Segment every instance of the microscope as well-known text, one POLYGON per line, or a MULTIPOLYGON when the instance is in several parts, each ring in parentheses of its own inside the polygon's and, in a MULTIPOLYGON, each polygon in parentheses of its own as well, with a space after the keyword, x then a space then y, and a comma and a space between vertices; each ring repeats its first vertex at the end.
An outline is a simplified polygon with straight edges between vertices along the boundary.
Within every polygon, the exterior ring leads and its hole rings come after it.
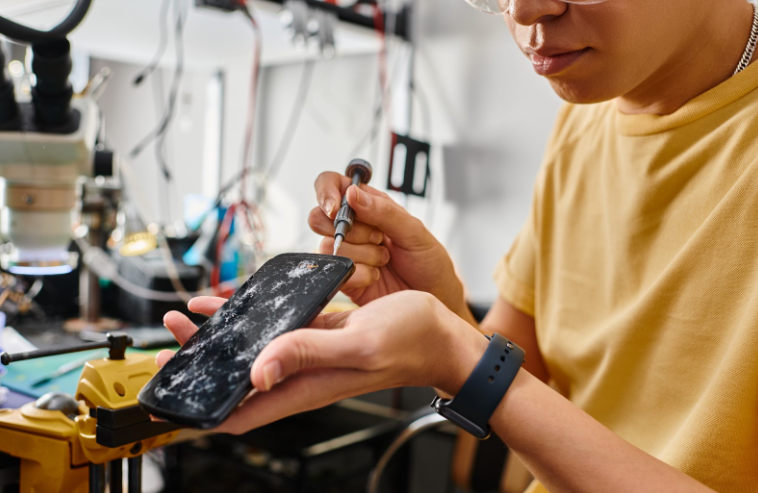
MULTIPOLYGON (((80 177, 109 176, 113 173, 112 153, 95 149, 100 120, 97 103, 89 96, 74 97, 73 90, 68 78, 72 67, 69 43, 65 36, 78 25, 88 10, 91 0, 79 0, 65 20, 49 31, 38 31, 0 17, 0 34, 17 42, 31 45, 32 56, 31 69, 36 82, 27 101, 17 100, 16 93, 6 70, 2 71, 0 83, 0 216, 0 233, 11 245, 0 257, 0 265, 11 273, 25 275, 48 275, 69 273, 77 266, 77 255, 69 251, 76 208, 80 198, 77 190, 80 177)), ((0 64, 5 67, 5 57, 0 52, 0 64)))
MULTIPOLYGON (((99 107, 90 95, 75 96, 69 80, 72 64, 67 35, 83 20, 92 0, 78 0, 67 18, 49 31, 35 30, 0 17, 0 34, 31 47, 34 85, 27 100, 16 95, 15 89, 5 70, 5 57, 0 53, 0 193, 0 235, 12 245, 0 254, 1 267, 14 274, 39 276, 69 273, 77 266, 77 255, 69 250, 77 212, 85 214, 90 201, 84 200, 80 185, 82 177, 113 175, 113 154, 96 146, 100 123, 99 107)), ((158 369, 152 355, 125 352, 132 342, 126 335, 109 335, 105 342, 66 348, 49 349, 28 353, 1 355, 4 364, 22 360, 103 347, 110 349, 108 358, 94 359, 86 363, 75 395, 49 394, 18 409, 0 409, 0 490, 31 492, 77 492, 104 493, 107 469, 111 492, 122 492, 122 459, 129 462, 129 492, 140 492, 140 457, 148 450, 167 444, 176 438, 178 427, 164 423, 153 423, 136 402, 136 394, 158 369)))

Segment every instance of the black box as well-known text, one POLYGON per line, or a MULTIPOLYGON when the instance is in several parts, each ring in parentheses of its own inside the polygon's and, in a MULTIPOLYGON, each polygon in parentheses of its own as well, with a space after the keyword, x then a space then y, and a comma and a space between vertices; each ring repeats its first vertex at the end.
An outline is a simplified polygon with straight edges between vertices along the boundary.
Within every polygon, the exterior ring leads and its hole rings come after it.
MULTIPOLYGON (((156 250, 141 256, 129 257, 114 256, 118 263, 118 269, 121 276, 135 285, 152 290, 164 292, 175 292, 164 261, 160 252, 156 250)), ((172 302, 158 301, 140 297, 122 288, 118 303, 123 319, 136 323, 148 325, 161 324, 165 313, 172 310, 177 310, 189 315, 185 302, 180 301, 172 302)), ((181 283, 187 291, 194 292, 200 289, 200 284, 203 277, 203 268, 196 266, 188 266, 179 260, 175 260, 175 264, 181 283)))

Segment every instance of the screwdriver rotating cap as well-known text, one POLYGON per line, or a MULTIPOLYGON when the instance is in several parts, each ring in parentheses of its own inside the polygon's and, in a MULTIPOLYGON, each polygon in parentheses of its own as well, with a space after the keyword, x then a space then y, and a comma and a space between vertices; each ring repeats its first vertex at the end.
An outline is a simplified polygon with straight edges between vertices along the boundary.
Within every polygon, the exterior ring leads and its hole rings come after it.
POLYGON ((357 170, 360 172, 360 183, 368 184, 372 176, 372 168, 370 164, 366 160, 360 159, 353 159, 348 165, 345 172, 346 176, 353 178, 357 170))

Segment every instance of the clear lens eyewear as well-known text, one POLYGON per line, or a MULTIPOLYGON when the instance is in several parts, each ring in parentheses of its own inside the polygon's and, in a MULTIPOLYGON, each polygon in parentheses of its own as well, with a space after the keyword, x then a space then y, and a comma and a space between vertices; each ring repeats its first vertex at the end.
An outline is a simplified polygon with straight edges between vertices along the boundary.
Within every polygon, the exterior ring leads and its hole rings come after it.
MULTIPOLYGON (((466 0, 467 3, 478 10, 491 14, 502 14, 508 11, 511 5, 511 0, 466 0)), ((607 0, 561 0, 566 3, 577 4, 595 4, 603 2, 607 0)))

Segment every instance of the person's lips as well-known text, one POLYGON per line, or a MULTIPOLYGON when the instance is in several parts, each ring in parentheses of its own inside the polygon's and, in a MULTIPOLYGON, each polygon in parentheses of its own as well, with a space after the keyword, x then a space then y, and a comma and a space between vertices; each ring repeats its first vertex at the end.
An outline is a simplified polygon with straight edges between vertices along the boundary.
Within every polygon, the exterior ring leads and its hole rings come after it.
POLYGON ((536 50, 528 48, 525 51, 531 60, 536 73, 543 76, 554 75, 564 70, 573 64, 589 50, 589 48, 577 50, 571 50, 555 48, 543 48, 536 50))

